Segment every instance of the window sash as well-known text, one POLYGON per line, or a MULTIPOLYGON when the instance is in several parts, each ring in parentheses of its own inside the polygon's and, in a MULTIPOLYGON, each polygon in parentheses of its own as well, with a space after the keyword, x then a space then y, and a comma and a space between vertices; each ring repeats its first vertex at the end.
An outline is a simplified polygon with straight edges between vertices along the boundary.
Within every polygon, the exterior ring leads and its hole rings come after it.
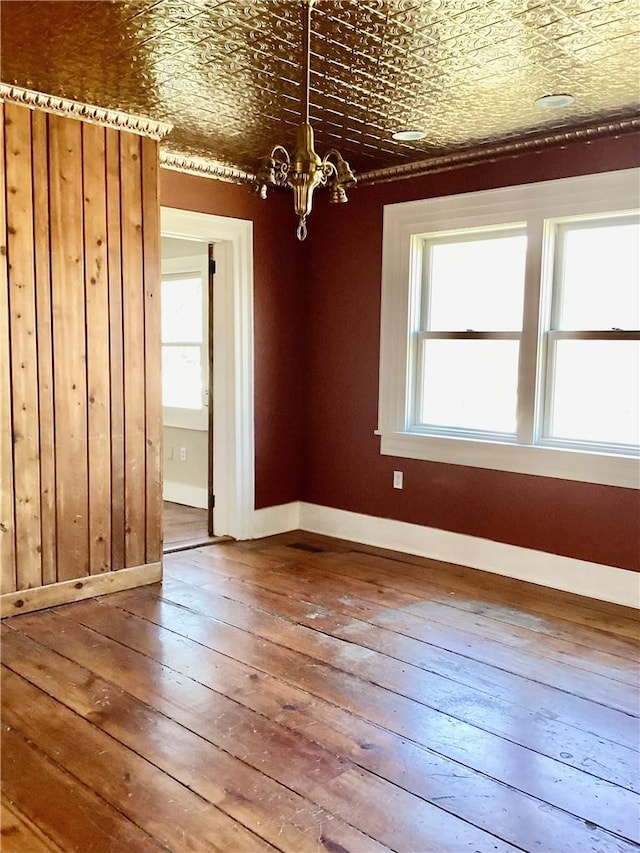
MULTIPOLYGON (((552 245, 553 265, 553 273, 551 277, 551 294, 549 318, 549 329, 555 331, 561 331, 560 317, 564 295, 564 282, 563 277, 566 248, 566 237, 572 232, 598 229, 608 226, 621 226, 639 223, 640 216, 637 212, 627 213, 610 212, 605 214, 591 215, 580 217, 553 218, 548 220, 548 243, 552 245)), ((618 329, 603 329, 597 331, 618 331, 618 329)))
POLYGON ((565 340, 602 341, 640 341, 640 331, 603 330, 599 331, 577 331, 551 330, 546 333, 544 388, 541 392, 544 396, 540 434, 536 443, 542 446, 568 448, 614 453, 637 454, 639 449, 637 445, 605 441, 595 442, 584 439, 555 438, 551 435, 554 410, 554 384, 555 378, 557 342, 565 340))

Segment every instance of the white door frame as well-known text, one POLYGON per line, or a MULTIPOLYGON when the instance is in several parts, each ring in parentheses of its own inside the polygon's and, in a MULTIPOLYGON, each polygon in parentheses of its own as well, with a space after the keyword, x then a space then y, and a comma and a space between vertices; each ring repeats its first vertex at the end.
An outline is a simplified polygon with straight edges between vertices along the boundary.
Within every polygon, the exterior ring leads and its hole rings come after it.
POLYGON ((253 221, 161 207, 161 236, 215 243, 216 269, 213 314, 213 395, 213 480, 216 499, 214 514, 216 535, 228 535, 240 540, 251 538, 255 503, 254 388, 253 263, 253 221))

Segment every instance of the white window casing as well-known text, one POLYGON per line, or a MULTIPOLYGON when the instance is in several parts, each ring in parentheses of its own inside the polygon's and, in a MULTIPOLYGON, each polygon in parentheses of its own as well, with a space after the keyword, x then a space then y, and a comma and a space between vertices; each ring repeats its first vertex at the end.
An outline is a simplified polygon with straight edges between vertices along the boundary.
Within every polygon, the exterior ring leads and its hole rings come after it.
MULTIPOLYGON (((640 468, 635 447, 597 445, 545 438, 545 400, 550 384, 546 376, 546 349, 562 338, 597 339, 623 337, 637 341, 640 337, 637 327, 628 332, 555 331, 550 324, 555 235, 563 222, 637 212, 640 205, 640 170, 633 169, 385 206, 384 213, 378 433, 381 438, 381 454, 633 488, 640 488, 640 468), (426 235, 440 235, 465 229, 502 229, 522 228, 527 235, 523 320, 518 368, 517 428, 515 436, 416 426, 417 384, 413 348, 420 339, 438 335, 415 330, 424 273, 422 250, 426 235)), ((451 335, 445 337, 483 337, 481 332, 451 335)), ((499 332, 484 337, 501 338, 499 332)))

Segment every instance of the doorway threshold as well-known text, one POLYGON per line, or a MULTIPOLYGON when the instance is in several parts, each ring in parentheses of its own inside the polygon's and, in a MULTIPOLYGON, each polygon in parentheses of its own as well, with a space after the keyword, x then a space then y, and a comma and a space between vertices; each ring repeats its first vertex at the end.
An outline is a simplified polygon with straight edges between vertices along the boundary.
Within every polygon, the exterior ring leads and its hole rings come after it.
POLYGON ((233 537, 227 536, 199 537, 191 540, 177 541, 166 543, 163 548, 163 554, 167 554, 184 551, 219 543, 234 541, 233 537))

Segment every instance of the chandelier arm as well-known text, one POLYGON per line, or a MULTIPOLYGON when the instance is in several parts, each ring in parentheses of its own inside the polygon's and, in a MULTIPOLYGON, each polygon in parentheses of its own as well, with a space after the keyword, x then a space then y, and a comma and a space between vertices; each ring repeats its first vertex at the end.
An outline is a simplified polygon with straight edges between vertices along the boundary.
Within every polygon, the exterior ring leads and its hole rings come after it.
POLYGON ((323 174, 323 184, 327 182, 329 178, 333 176, 337 178, 338 173, 335 165, 326 158, 328 158, 328 154, 323 158, 321 167, 323 174))
POLYGON ((285 148, 281 145, 277 144, 273 148, 270 155, 273 159, 279 151, 283 155, 285 163, 290 164, 290 158, 289 154, 285 148))

